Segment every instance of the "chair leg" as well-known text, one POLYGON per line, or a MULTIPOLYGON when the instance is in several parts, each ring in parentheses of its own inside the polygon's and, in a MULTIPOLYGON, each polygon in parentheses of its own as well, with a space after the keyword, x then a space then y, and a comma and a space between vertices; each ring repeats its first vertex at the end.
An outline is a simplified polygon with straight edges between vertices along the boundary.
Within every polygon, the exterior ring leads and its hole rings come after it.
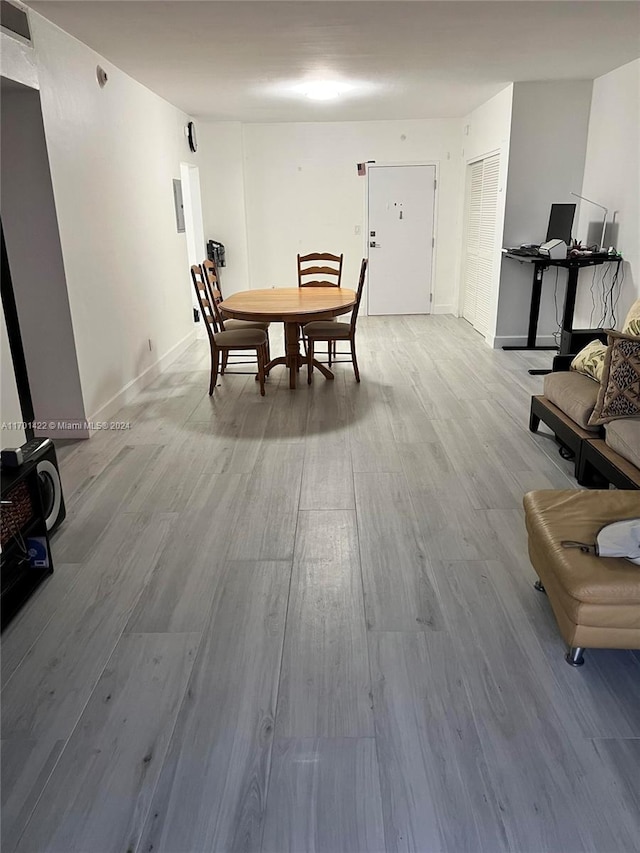
POLYGON ((260 386, 260 392, 261 396, 265 396, 265 369, 267 358, 267 344, 257 347, 258 375, 260 386))
POLYGON ((565 656, 565 659, 568 664, 574 667, 578 667, 584 665, 584 660, 583 656, 584 648, 582 647, 570 647, 565 656))
POLYGON ((360 375, 356 355, 355 338, 350 338, 351 355, 354 371, 356 382, 360 383, 360 375))
POLYGON ((218 375, 219 360, 220 356, 220 351, 215 348, 211 350, 211 374, 209 390, 209 396, 212 396, 214 391, 218 375))
POLYGON ((314 350, 314 342, 312 338, 308 338, 306 348, 307 355, 308 373, 307 381, 309 385, 312 383, 313 366, 314 350))
POLYGON ((268 363, 271 359, 270 350, 270 346, 269 329, 267 329, 266 332, 267 339, 266 346, 266 362, 268 363))
POLYGON ((330 339, 327 343, 328 361, 328 367, 331 368, 332 364, 333 356, 334 352, 333 351, 334 343, 330 339))
POLYGON ((228 362, 229 355, 229 351, 225 349, 222 353, 222 366, 220 372, 221 375, 224 375, 228 362))
POLYGON ((539 426, 540 422, 540 417, 532 411, 530 412, 529 427, 529 431, 536 432, 539 426))

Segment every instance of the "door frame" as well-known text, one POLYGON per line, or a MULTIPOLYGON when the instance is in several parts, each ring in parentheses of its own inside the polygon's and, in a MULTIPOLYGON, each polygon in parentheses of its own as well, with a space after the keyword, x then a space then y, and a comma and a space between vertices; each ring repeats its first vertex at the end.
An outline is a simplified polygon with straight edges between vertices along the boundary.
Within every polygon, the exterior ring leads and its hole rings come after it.
POLYGON ((464 319, 463 311, 464 305, 464 287, 466 272, 466 249, 467 227, 467 183, 468 169, 472 164, 497 155, 501 157, 501 170, 502 166, 503 149, 496 148, 475 156, 465 159, 464 166, 462 208, 462 240, 461 244, 462 250, 461 256, 460 271, 458 283, 458 317, 464 319))
MULTIPOLYGON (((420 161, 384 162, 367 164, 367 178, 365 194, 365 213, 364 220, 366 224, 364 245, 366 258, 369 260, 369 245, 370 239, 369 234, 370 230, 369 223, 369 171, 378 168, 428 166, 434 166, 436 186, 434 192, 432 246, 431 275, 429 295, 429 314, 433 314, 434 305, 433 298, 435 279, 438 239, 438 224, 440 177, 440 160, 420 161)), ((366 292, 366 315, 369 316, 369 292, 367 279, 366 292)))
MULTIPOLYGON (((206 241, 204 233, 204 226, 199 165, 183 161, 180 165, 180 177, 182 189, 183 205, 187 253, 189 266, 202 263, 202 259, 206 256, 206 241), (198 244, 202 238, 201 252, 198 251, 198 244), (193 191, 195 185, 196 193, 193 191)), ((192 307, 200 313, 199 304, 189 277, 187 278, 191 295, 192 307)))

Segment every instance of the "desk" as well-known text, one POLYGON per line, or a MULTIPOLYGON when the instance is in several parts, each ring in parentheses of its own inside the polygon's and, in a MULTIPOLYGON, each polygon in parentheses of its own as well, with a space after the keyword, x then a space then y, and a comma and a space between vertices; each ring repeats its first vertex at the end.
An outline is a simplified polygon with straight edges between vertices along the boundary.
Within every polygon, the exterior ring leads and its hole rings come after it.
POLYGON ((533 275, 528 332, 526 346, 503 346, 502 350, 557 350, 556 346, 536 346, 536 340, 544 271, 550 267, 564 268, 568 270, 568 277, 565 295, 561 331, 560 354, 570 354, 577 351, 574 345, 578 339, 584 345, 585 332, 590 333, 592 338, 599 330, 582 330, 574 333, 573 323, 579 271, 585 267, 596 266, 612 262, 621 262, 621 256, 590 255, 555 260, 541 256, 521 256, 504 251, 504 256, 522 263, 530 263, 533 267, 533 275))
MULTIPOLYGON (((298 370, 308 362, 308 357, 300 353, 298 327, 314 320, 326 320, 348 312, 355 306, 356 296, 354 290, 332 287, 318 287, 300 288, 296 287, 246 291, 234 294, 226 299, 218 306, 224 317, 247 320, 259 320, 265 322, 283 322, 285 327, 285 337, 286 355, 271 360, 266 367, 267 375, 275 365, 285 364, 289 370, 289 383, 291 390, 296 388, 298 370)), ((313 364, 328 379, 334 379, 334 374, 323 365, 314 359, 313 364)))

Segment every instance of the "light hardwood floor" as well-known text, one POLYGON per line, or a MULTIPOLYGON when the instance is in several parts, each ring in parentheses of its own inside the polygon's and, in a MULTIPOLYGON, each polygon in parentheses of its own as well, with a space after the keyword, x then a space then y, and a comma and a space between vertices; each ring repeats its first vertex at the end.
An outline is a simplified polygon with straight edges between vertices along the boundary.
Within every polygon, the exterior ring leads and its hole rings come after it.
POLYGON ((261 399, 252 375, 226 375, 211 398, 207 397, 208 345, 201 339, 113 420, 131 421, 131 428, 60 449, 69 516, 53 543, 56 571, 3 634, 2 792, 4 853, 236 853, 374 853, 378 851, 521 853, 631 853, 640 849, 640 652, 590 651, 581 671, 569 668, 547 599, 533 590, 522 512, 522 496, 528 489, 577 487, 550 438, 527 431, 529 398, 543 383, 525 369, 548 364, 551 354, 492 352, 462 319, 419 317, 361 318, 357 340, 363 383, 356 385, 350 364, 337 365, 334 383, 320 377, 291 393, 284 370, 275 370, 261 399))

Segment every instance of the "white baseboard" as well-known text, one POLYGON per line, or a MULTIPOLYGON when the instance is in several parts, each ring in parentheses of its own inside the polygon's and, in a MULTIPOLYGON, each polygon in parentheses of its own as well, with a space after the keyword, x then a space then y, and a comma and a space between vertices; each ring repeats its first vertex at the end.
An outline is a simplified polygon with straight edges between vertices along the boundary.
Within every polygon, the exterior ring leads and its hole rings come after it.
POLYGON ((437 304, 433 306, 432 312, 435 316, 435 314, 451 314, 455 316, 456 312, 452 304, 437 304))
MULTIPOLYGON (((67 429, 63 428, 52 428, 48 426, 42 430, 34 429, 34 436, 38 438, 63 439, 86 439, 90 438, 90 431, 83 426, 80 428, 75 428, 75 426, 71 426, 67 429)), ((56 423, 64 424, 65 420, 56 423)), ((80 421, 77 426, 81 426, 80 421)))
MULTIPOLYGON (((195 327, 181 340, 155 362, 128 383, 93 414, 88 419, 90 424, 108 421, 124 406, 131 402, 139 392, 164 372, 168 366, 180 357, 196 339, 196 331, 195 327)), ((94 429, 91 434, 98 431, 94 429)), ((75 437, 79 437, 76 433, 75 437)))
MULTIPOLYGON (((526 346, 526 335, 520 336, 495 336, 493 339, 492 345, 494 349, 498 349, 504 346, 526 346)), ((539 346, 555 346, 557 342, 553 335, 538 335, 535 343, 539 346)), ((491 343, 491 341, 488 337, 488 342, 491 343)))

